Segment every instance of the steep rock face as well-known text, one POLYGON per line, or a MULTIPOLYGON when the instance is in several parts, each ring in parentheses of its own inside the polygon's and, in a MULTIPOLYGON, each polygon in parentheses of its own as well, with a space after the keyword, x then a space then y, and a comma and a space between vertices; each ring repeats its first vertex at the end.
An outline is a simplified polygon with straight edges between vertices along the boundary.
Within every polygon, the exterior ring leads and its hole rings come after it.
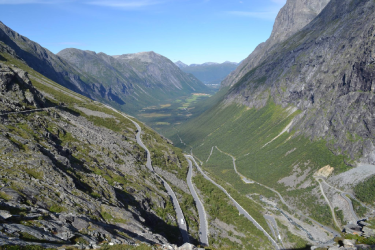
POLYGON ((274 25, 273 30, 269 39, 269 45, 271 46, 277 43, 281 42, 285 40, 300 30, 315 18, 324 8, 330 0, 288 0, 285 5, 280 11, 277 16, 274 25))
POLYGON ((0 41, 13 50, 17 57, 21 58, 31 67, 40 73, 68 88, 72 89, 74 91, 88 95, 88 91, 89 87, 82 81, 75 70, 67 63, 53 53, 27 38, 19 34, 0 22, 0 41))
POLYGON ((285 5, 280 11, 277 16, 274 25, 270 38, 266 42, 259 44, 256 48, 237 68, 237 69, 227 76, 221 83, 223 87, 233 85, 241 79, 247 72, 255 67, 273 51, 274 45, 283 41, 284 41, 300 30, 315 18, 324 8, 330 0, 288 0, 285 5))
POLYGON ((332 0, 317 18, 299 32, 273 49, 272 54, 265 59, 261 65, 246 73, 242 78, 230 91, 226 99, 227 102, 237 102, 252 107, 260 108, 266 104, 270 97, 277 103, 285 107, 291 104, 304 112, 294 120, 294 127, 300 132, 313 138, 326 138, 329 142, 331 150, 337 153, 349 154, 351 158, 375 164, 374 111, 375 101, 374 97, 375 61, 375 29, 374 25, 375 15, 375 1, 365 0, 353 2, 349 0, 342 1, 332 0))

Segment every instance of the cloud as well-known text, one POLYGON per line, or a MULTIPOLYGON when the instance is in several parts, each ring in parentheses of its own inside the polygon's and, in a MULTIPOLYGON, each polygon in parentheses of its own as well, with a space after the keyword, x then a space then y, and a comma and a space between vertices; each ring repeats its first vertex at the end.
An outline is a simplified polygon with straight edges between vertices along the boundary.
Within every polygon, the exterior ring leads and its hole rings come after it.
POLYGON ((274 20, 278 13, 278 11, 266 11, 260 12, 242 11, 227 11, 226 13, 230 15, 244 17, 248 17, 260 19, 270 20, 274 20))
POLYGON ((97 0, 93 1, 90 1, 86 3, 86 4, 103 6, 116 8, 127 9, 135 9, 153 5, 161 4, 165 2, 164 1, 146 0, 137 0, 139 1, 131 0, 97 0))
POLYGON ((12 5, 29 4, 55 4, 68 2, 72 2, 72 0, 0 0, 0 5, 12 5))

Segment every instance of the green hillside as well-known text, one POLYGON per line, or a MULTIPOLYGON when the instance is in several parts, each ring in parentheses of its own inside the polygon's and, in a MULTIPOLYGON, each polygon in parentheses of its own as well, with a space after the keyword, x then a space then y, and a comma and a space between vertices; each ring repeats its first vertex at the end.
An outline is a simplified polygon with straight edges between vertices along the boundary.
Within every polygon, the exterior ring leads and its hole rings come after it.
POLYGON ((277 137, 283 130, 300 112, 291 107, 285 109, 269 101, 267 105, 259 110, 237 105, 218 105, 197 118, 178 127, 179 132, 171 137, 176 144, 189 152, 191 147, 194 153, 203 163, 204 168, 222 180, 228 183, 244 195, 251 193, 259 193, 266 196, 272 197, 276 195, 256 184, 245 184, 234 171, 232 159, 215 148, 209 158, 212 147, 216 146, 221 150, 235 157, 238 171, 248 179, 276 189, 292 204, 303 211, 307 212, 315 219, 326 225, 332 225, 330 214, 316 213, 317 210, 326 210, 318 201, 321 196, 315 197, 309 193, 319 184, 313 180, 312 175, 319 169, 327 165, 334 167, 336 174, 349 169, 345 162, 348 158, 334 155, 326 145, 324 140, 311 140, 301 135, 296 134, 294 130, 284 133, 277 137), (291 176, 295 170, 296 165, 301 173, 308 170, 308 174, 296 187, 291 190, 279 181, 285 177, 291 176), (311 185, 303 188, 303 183, 311 181, 311 185), (186 145, 181 143, 180 138, 186 145))

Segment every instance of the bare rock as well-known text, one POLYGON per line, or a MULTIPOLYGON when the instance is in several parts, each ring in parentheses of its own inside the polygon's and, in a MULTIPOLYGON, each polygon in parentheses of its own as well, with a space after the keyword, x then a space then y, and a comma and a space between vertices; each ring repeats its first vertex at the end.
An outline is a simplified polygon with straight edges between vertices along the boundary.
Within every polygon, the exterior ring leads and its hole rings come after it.
POLYGON ((9 212, 5 210, 0 210, 0 218, 5 219, 11 218, 12 216, 13 215, 9 212))

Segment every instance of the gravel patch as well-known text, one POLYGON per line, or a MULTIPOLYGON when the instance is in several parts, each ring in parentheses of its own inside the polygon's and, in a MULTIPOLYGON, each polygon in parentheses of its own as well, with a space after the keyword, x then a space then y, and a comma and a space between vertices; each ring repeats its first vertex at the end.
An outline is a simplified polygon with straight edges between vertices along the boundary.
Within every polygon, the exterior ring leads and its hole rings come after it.
POLYGON ((346 191, 352 191, 351 189, 356 185, 361 182, 375 174, 375 165, 367 164, 363 163, 359 163, 358 166, 348 171, 335 176, 331 177, 327 180, 335 186, 346 191))
POLYGON ((99 117, 102 118, 116 118, 113 116, 99 111, 95 111, 82 107, 75 106, 77 107, 74 107, 85 113, 86 115, 99 117))

